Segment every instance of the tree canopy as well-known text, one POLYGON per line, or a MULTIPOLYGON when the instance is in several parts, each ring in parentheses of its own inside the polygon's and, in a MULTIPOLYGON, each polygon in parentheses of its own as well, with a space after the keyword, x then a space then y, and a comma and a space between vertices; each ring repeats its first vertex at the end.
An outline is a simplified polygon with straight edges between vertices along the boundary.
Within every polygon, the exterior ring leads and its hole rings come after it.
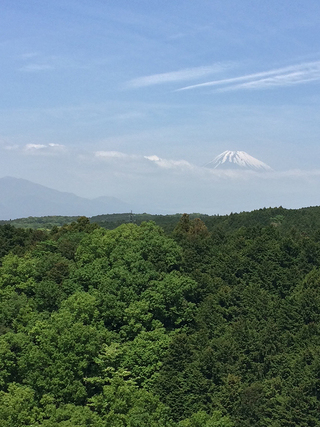
MULTIPOLYGON (((279 209, 271 213, 263 210, 252 213, 251 223, 246 213, 242 218, 232 215, 216 222, 183 215, 169 234, 153 222, 128 223, 107 231, 82 216, 68 224, 45 231, 15 228, 8 224, 0 226, 1 251, 0 260, 0 424, 6 427, 38 426, 147 427, 261 427, 320 426, 320 227, 306 227, 307 231, 285 226, 285 214, 279 209)), ((312 212, 305 224, 311 224, 312 212)))

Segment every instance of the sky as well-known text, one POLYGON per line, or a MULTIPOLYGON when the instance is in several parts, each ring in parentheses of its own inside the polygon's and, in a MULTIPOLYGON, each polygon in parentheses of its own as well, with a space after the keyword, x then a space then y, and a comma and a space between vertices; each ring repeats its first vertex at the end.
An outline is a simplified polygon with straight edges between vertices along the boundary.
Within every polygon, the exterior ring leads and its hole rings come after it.
POLYGON ((320 2, 294 0, 222 0, 172 0, 66 0, 0 0, 0 177, 9 176, 21 178, 59 190, 90 198, 112 196, 129 203, 135 211, 156 213, 195 212, 218 214, 276 206, 295 208, 320 204, 320 2), (202 167, 225 150, 241 150, 268 164, 273 170, 267 173, 215 171, 202 167))

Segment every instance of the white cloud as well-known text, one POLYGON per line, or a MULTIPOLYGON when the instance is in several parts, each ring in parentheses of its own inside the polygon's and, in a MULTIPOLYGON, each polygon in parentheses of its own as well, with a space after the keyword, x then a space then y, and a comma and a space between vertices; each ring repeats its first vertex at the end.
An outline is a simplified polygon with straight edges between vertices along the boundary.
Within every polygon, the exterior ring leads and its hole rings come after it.
POLYGON ((46 148, 46 145, 40 144, 27 144, 25 147, 26 150, 37 150, 41 149, 46 148))
POLYGON ((195 79, 214 73, 219 72, 227 66, 218 63, 212 66, 208 66, 189 68, 171 72, 157 74, 139 77, 140 78, 133 79, 126 83, 126 87, 131 88, 137 88, 167 83, 173 82, 177 82, 195 79))
POLYGON ((193 169, 194 167, 192 164, 187 161, 183 160, 178 160, 162 159, 155 155, 150 155, 152 156, 144 156, 144 158, 149 160, 149 161, 153 162, 160 167, 166 169, 193 169))
POLYGON ((178 91, 188 90, 202 88, 204 87, 221 86, 220 90, 227 91, 227 90, 244 89, 259 89, 276 86, 284 86, 295 85, 320 80, 320 61, 315 61, 313 62, 308 62, 257 73, 249 74, 233 78, 223 79, 211 81, 193 85, 186 86, 177 90, 178 91))
POLYGON ((156 155, 152 155, 150 156, 144 156, 145 158, 151 161, 159 162, 161 159, 156 155))
POLYGON ((65 151, 66 149, 65 145, 54 143, 44 144, 40 144, 30 143, 22 147, 20 146, 14 146, 14 148, 11 148, 17 151, 21 151, 30 154, 57 154, 65 151))
POLYGON ((94 157, 103 160, 113 161, 118 164, 121 162, 136 164, 140 168, 140 172, 146 171, 146 172, 150 171, 150 165, 163 169, 170 169, 183 170, 192 169, 196 167, 185 160, 179 160, 165 159, 161 158, 156 155, 145 156, 132 154, 127 154, 122 152, 114 151, 98 151, 94 153, 94 157))
POLYGON ((94 155, 95 157, 105 159, 123 159, 134 158, 138 156, 130 155, 121 152, 115 151, 98 151, 94 153, 94 155))
POLYGON ((66 147, 64 145, 55 143, 49 143, 48 146, 53 147, 62 148, 66 147))

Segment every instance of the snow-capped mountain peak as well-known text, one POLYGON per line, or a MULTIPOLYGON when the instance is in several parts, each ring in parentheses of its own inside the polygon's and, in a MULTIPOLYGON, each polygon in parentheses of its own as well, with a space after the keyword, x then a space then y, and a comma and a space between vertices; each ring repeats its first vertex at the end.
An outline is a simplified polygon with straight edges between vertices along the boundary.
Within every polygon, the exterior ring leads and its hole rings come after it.
POLYGON ((253 157, 247 153, 243 151, 225 151, 219 155, 205 166, 211 168, 215 169, 219 168, 220 169, 247 169, 264 171, 271 170, 271 167, 259 160, 253 157))

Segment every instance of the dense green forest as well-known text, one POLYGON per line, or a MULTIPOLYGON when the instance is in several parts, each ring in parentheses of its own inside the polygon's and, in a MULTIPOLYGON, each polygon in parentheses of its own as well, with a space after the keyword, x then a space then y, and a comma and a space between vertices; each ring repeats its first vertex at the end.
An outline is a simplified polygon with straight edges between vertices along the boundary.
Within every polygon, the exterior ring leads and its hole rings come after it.
MULTIPOLYGON (((154 221, 139 222, 137 218, 123 220, 123 224, 113 229, 105 229, 108 218, 73 218, 69 224, 53 223, 50 229, 17 228, 10 224, 0 225, 0 426, 74 427, 81 426, 105 427, 265 427, 320 426, 320 207, 289 211, 281 207, 225 216, 156 216, 163 228, 154 221)), ((112 224, 122 221, 117 217, 112 224)))

